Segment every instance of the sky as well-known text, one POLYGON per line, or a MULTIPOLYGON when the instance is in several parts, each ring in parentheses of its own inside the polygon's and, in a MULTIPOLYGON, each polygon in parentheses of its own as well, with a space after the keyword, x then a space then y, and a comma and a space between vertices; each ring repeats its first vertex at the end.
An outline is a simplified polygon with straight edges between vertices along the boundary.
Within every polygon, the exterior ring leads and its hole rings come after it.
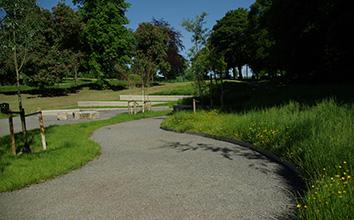
MULTIPOLYGON (((241 7, 248 8, 256 0, 127 0, 131 5, 126 14, 130 22, 128 27, 134 30, 136 29, 139 23, 151 21, 153 17, 158 19, 162 18, 168 22, 183 35, 183 42, 185 46, 185 50, 181 53, 186 56, 188 49, 192 47, 191 38, 191 34, 184 30, 184 29, 181 25, 183 19, 191 19, 203 12, 208 12, 206 28, 207 27, 211 29, 217 20, 221 19, 228 11, 241 7)), ((59 0, 38 0, 38 4, 43 7, 50 9, 57 4, 59 0)), ((66 0, 67 5, 74 7, 71 0, 66 0)))

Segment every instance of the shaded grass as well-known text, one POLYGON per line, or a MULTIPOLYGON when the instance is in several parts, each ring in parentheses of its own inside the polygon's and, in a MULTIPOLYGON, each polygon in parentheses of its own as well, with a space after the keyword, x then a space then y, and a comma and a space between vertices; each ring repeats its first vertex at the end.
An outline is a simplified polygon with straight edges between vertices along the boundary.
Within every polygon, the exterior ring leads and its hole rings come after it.
POLYGON ((253 110, 245 113, 233 114, 227 114, 216 111, 201 111, 196 114, 185 112, 178 112, 164 121, 162 126, 181 132, 201 132, 216 136, 231 138, 249 142, 259 149, 267 150, 296 165, 302 173, 304 179, 309 187, 304 198, 299 200, 299 216, 305 219, 349 219, 353 217, 348 205, 353 208, 354 202, 354 183, 350 177, 354 175, 352 167, 354 163, 354 115, 353 104, 341 105, 332 100, 327 100, 310 107, 295 102, 279 107, 274 107, 262 110, 253 110), (345 161, 347 166, 345 171, 338 172, 339 165, 345 161), (341 184, 346 188, 345 193, 337 188, 341 184), (321 199, 309 199, 315 197, 319 194, 321 199), (338 178, 333 182, 332 178, 338 178))
MULTIPOLYGON (((284 84, 277 82, 265 81, 255 82, 233 81, 225 81, 223 88, 224 92, 224 103, 223 110, 240 112, 257 108, 266 108, 283 105, 293 101, 308 105, 313 105, 324 99, 335 98, 338 102, 351 103, 354 101, 354 96, 353 83, 339 84, 320 84, 316 85, 306 84, 284 84)), ((219 86, 214 89, 213 104, 215 108, 220 108, 221 87, 219 86)), ((206 95, 205 97, 202 97, 202 104, 210 105, 210 96, 206 95)))
MULTIPOLYGON (((150 117, 158 116, 167 114, 166 110, 165 112, 150 112, 143 114, 132 115, 124 114, 120 114, 110 119, 71 125, 53 126, 49 127, 46 131, 46 135, 48 146, 48 151, 41 151, 38 129, 29 133, 32 138, 32 147, 33 153, 14 156, 10 155, 9 136, 0 138, 0 192, 18 189, 33 183, 38 183, 48 179, 68 172, 82 166, 100 154, 100 149, 99 145, 90 139, 91 134, 97 129, 101 127, 126 121, 135 120, 150 117)), ((21 135, 16 135, 17 142, 21 144, 21 135)))

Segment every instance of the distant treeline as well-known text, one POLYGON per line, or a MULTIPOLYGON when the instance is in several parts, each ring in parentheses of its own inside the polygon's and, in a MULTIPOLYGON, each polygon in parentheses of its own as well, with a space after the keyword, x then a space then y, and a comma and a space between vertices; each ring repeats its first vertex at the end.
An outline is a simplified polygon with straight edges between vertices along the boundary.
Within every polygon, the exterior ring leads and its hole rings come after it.
POLYGON ((194 45, 190 52, 190 66, 180 52, 183 48, 181 34, 162 19, 156 19, 143 23, 134 31, 127 28, 128 20, 125 14, 129 4, 124 0, 73 0, 79 9, 75 11, 61 1, 50 10, 39 7, 35 0, 0 0, 0 84, 13 84, 17 81, 30 86, 46 87, 58 83, 66 76, 76 79, 80 76, 87 76, 99 79, 103 87, 107 78, 116 78, 125 80, 133 84, 137 83, 150 84, 157 76, 166 79, 187 78, 201 81, 210 78, 219 79, 236 77, 242 79, 242 66, 247 65, 251 67, 255 79, 266 78, 282 78, 289 81, 313 82, 334 81, 348 81, 351 77, 354 63, 350 58, 354 51, 354 36, 349 29, 354 23, 354 19, 349 2, 329 0, 318 1, 312 0, 258 0, 248 9, 240 8, 230 11, 218 21, 211 31, 204 28, 206 14, 204 13, 192 20, 183 21, 183 26, 193 34, 192 41, 194 45))
POLYGON ((306 82, 345 82, 351 79, 354 63, 351 58, 354 51, 354 34, 348 29, 354 26, 354 15, 350 6, 350 1, 325 0, 321 1, 309 0, 256 0, 249 9, 240 8, 227 12, 225 16, 219 20, 210 33, 203 28, 205 13, 198 16, 193 20, 187 21, 185 28, 196 36, 193 40, 194 44, 192 62, 194 66, 194 75, 201 75, 204 80, 214 74, 218 78, 228 78, 232 76, 242 79, 242 66, 249 65, 252 69, 255 78, 282 78, 289 81, 306 82), (202 41, 199 39, 207 39, 202 41))
POLYGON ((80 76, 90 77, 99 79, 98 85, 105 86, 105 79, 110 78, 124 79, 132 83, 150 83, 156 75, 165 79, 171 80, 183 73, 186 67, 186 60, 180 55, 180 51, 183 47, 180 34, 163 19, 155 19, 149 22, 142 23, 135 32, 127 28, 128 20, 125 15, 126 11, 130 5, 123 0, 79 0, 73 1, 80 9, 74 10, 61 1, 50 10, 39 7, 35 0, 0 0, 0 7, 2 14, 0 22, 0 81, 2 85, 14 84, 18 77, 21 84, 42 87, 50 86, 62 81, 63 77, 70 77, 76 79, 80 76))

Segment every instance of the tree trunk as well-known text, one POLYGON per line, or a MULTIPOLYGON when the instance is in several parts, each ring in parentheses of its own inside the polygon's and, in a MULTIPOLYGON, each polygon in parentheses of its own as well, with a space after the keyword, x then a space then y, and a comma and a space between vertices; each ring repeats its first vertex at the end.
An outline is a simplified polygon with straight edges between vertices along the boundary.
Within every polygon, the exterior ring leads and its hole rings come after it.
POLYGON ((220 77, 220 105, 222 109, 224 106, 224 90, 223 85, 224 87, 223 82, 223 77, 221 72, 220 77))
POLYGON ((233 79, 236 80, 238 73, 236 68, 234 67, 232 68, 233 72, 233 79))
POLYGON ((76 65, 74 67, 74 77, 75 87, 77 85, 78 77, 78 70, 76 69, 78 69, 76 65))
POLYGON ((238 79, 242 80, 243 79, 242 70, 242 66, 241 65, 237 67, 238 69, 239 76, 238 79))
MULTIPOLYGON (((25 117, 25 112, 23 108, 22 102, 22 98, 20 88, 20 69, 24 63, 25 57, 23 59, 20 67, 19 68, 17 56, 16 37, 16 31, 14 28, 12 31, 13 39, 12 39, 14 44, 13 53, 14 64, 15 68, 16 76, 16 82, 17 92, 18 102, 18 106, 20 113, 20 117, 21 121, 22 131, 24 139, 24 143, 23 152, 31 152, 30 148, 28 144, 27 137, 27 133, 25 117)), ((14 12, 14 16, 16 17, 16 12, 14 12)))
POLYGON ((141 84, 142 92, 142 111, 144 114, 145 110, 144 106, 145 96, 145 89, 144 82, 145 84, 143 77, 142 78, 142 86, 141 84))
POLYGON ((213 107, 213 98, 214 94, 213 81, 213 77, 214 76, 210 75, 210 84, 209 88, 210 102, 210 106, 213 107))

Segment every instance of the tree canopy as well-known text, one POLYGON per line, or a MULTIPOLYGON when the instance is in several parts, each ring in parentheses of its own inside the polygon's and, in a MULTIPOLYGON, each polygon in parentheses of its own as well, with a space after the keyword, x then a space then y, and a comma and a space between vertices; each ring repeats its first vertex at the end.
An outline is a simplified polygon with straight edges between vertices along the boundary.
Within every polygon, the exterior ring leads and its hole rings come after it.
POLYGON ((249 39, 247 34, 248 22, 248 10, 241 8, 228 12, 221 20, 220 19, 217 23, 213 28, 210 38, 211 47, 218 53, 223 56, 227 64, 228 69, 238 67, 239 78, 242 79, 243 77, 241 72, 242 66, 248 63, 248 51, 247 44, 249 39))
POLYGON ((114 76, 114 68, 116 64, 125 65, 130 63, 133 47, 134 40, 131 31, 124 26, 129 23, 125 15, 126 10, 130 5, 123 0, 80 0, 78 1, 74 1, 80 4, 80 11, 83 21, 85 24, 82 33, 83 39, 85 46, 85 50, 87 54, 87 68, 93 75, 101 79, 114 76))

